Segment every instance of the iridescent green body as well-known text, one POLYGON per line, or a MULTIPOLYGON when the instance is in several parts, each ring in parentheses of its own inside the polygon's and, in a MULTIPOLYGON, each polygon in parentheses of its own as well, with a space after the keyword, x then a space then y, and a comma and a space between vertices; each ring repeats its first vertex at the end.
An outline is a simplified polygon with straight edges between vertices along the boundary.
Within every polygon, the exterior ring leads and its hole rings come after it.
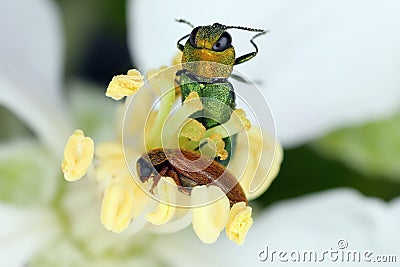
POLYGON ((208 129, 228 121, 232 112, 235 108, 235 95, 232 84, 224 79, 217 82, 211 83, 203 80, 198 77, 194 78, 193 74, 187 72, 179 73, 179 80, 183 102, 188 97, 191 92, 197 92, 202 101, 204 109, 192 115, 208 129))
MULTIPOLYGON (((191 92, 197 92, 203 103, 203 110, 196 112, 191 116, 203 124, 206 129, 208 129, 224 123, 230 119, 232 111, 235 109, 235 95, 232 84, 225 79, 220 79, 211 83, 208 79, 202 79, 199 77, 194 76, 186 70, 178 73, 179 82, 183 101, 188 97, 191 92)), ((229 137, 222 139, 225 143, 225 150, 228 151, 228 158, 222 161, 218 159, 222 164, 227 165, 231 156, 233 144, 235 137, 229 137)))
MULTIPOLYGON (((179 40, 177 45, 179 49, 183 52, 182 59, 182 70, 177 72, 176 79, 180 87, 183 102, 191 92, 197 92, 202 100, 204 109, 192 115, 201 123, 208 129, 227 122, 230 118, 232 112, 235 108, 235 94, 232 84, 227 80, 231 75, 234 65, 242 63, 254 57, 258 51, 252 39, 266 32, 262 30, 253 29, 237 26, 226 26, 215 22, 214 24, 206 26, 201 26, 194 28, 190 34, 185 36, 179 40), (235 50, 231 43, 232 39, 230 35, 226 30, 231 28, 260 32, 250 40, 257 51, 249 53, 235 59, 235 50), (179 43, 182 39, 189 37, 184 46, 179 43)), ((232 152, 235 136, 231 136, 223 139, 225 143, 225 149, 229 154, 228 159, 219 162, 225 165, 228 163, 232 152)), ((187 21, 179 20, 190 25, 187 21)))

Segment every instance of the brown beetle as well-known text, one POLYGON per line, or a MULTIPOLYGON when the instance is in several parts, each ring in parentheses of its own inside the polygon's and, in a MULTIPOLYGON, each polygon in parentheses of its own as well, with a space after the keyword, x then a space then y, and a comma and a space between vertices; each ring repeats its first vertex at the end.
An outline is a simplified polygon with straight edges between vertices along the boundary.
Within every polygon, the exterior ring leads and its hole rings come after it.
POLYGON ((157 184, 161 176, 167 176, 172 178, 179 187, 179 190, 190 195, 192 187, 199 185, 213 185, 217 186, 225 193, 229 200, 231 206, 238 202, 245 202, 247 205, 247 199, 242 188, 234 176, 219 163, 209 158, 202 156, 197 152, 179 149, 165 149, 159 148, 150 151, 142 155, 137 162, 137 171, 142 182, 146 181, 150 178, 154 179, 151 192, 157 184))

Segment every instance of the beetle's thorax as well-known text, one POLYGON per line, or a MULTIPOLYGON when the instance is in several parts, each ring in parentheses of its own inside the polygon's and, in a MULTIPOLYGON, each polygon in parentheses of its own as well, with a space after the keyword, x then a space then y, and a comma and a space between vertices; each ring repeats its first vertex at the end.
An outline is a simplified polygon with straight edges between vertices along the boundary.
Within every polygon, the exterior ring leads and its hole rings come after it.
POLYGON ((233 45, 224 50, 218 52, 213 50, 213 47, 218 41, 221 36, 225 31, 226 27, 223 25, 216 23, 212 25, 200 27, 195 36, 195 46, 188 40, 185 45, 183 50, 182 63, 190 63, 183 66, 186 69, 199 76, 207 78, 221 77, 222 78, 228 78, 232 72, 235 61, 235 51, 233 45))

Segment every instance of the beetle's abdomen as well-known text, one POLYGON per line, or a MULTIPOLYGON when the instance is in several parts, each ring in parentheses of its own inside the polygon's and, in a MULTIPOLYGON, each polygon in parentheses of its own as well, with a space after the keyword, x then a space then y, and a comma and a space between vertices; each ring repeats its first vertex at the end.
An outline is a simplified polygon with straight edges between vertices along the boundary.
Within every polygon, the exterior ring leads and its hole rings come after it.
MULTIPOLYGON (((207 129, 217 126, 226 122, 230 119, 232 112, 235 108, 235 93, 232 84, 225 79, 215 79, 219 81, 213 83, 212 79, 204 79, 204 81, 199 77, 192 74, 186 70, 179 73, 178 80, 180 86, 183 102, 191 92, 196 92, 201 98, 203 105, 203 110, 196 112, 191 116, 198 121, 207 129)), ((220 160, 217 158, 215 159, 226 166, 229 162, 234 148, 236 139, 234 135, 223 139, 225 143, 225 149, 228 153, 228 157, 224 160, 220 160)))
POLYGON ((202 101, 204 109, 193 115, 196 119, 204 125, 206 129, 208 129, 228 121, 232 112, 235 108, 235 94, 232 86, 226 79, 224 82, 212 83, 204 83, 197 81, 195 81, 185 73, 181 73, 179 80, 182 96, 182 101, 184 101, 191 92, 197 92, 202 101))
POLYGON ((234 176, 222 165, 216 161, 205 157, 196 152, 178 149, 166 149, 165 152, 169 163, 178 174, 185 176, 185 178, 193 181, 193 184, 202 185, 214 185, 219 187, 226 195, 230 202, 231 206, 238 202, 245 202, 247 205, 247 199, 242 188, 234 176), (193 162, 193 164, 188 164, 188 162, 193 162))
POLYGON ((160 149, 149 150, 151 151, 142 155, 137 162, 138 173, 142 182, 146 181, 149 177, 156 177, 166 168, 175 172, 179 180, 177 184, 182 186, 180 191, 190 194, 192 187, 200 185, 214 185, 219 187, 226 195, 230 202, 231 206, 238 202, 248 202, 245 194, 242 188, 234 176, 222 165, 216 161, 206 157, 202 156, 197 152, 179 149, 160 149))

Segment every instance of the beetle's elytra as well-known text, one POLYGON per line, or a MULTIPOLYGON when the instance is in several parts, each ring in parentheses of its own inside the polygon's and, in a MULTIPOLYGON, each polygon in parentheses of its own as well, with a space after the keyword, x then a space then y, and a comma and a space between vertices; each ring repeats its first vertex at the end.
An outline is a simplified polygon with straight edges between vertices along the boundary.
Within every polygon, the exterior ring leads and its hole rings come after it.
POLYGON ((151 150, 140 157, 137 162, 137 171, 142 182, 146 181, 150 178, 154 178, 153 189, 156 185, 161 176, 166 176, 171 177, 184 193, 190 194, 192 187, 199 185, 214 185, 219 187, 225 193, 229 200, 231 206, 238 202, 245 202, 247 205, 247 199, 242 188, 234 176, 219 163, 206 157, 202 156, 197 152, 178 149, 159 149, 151 150))

